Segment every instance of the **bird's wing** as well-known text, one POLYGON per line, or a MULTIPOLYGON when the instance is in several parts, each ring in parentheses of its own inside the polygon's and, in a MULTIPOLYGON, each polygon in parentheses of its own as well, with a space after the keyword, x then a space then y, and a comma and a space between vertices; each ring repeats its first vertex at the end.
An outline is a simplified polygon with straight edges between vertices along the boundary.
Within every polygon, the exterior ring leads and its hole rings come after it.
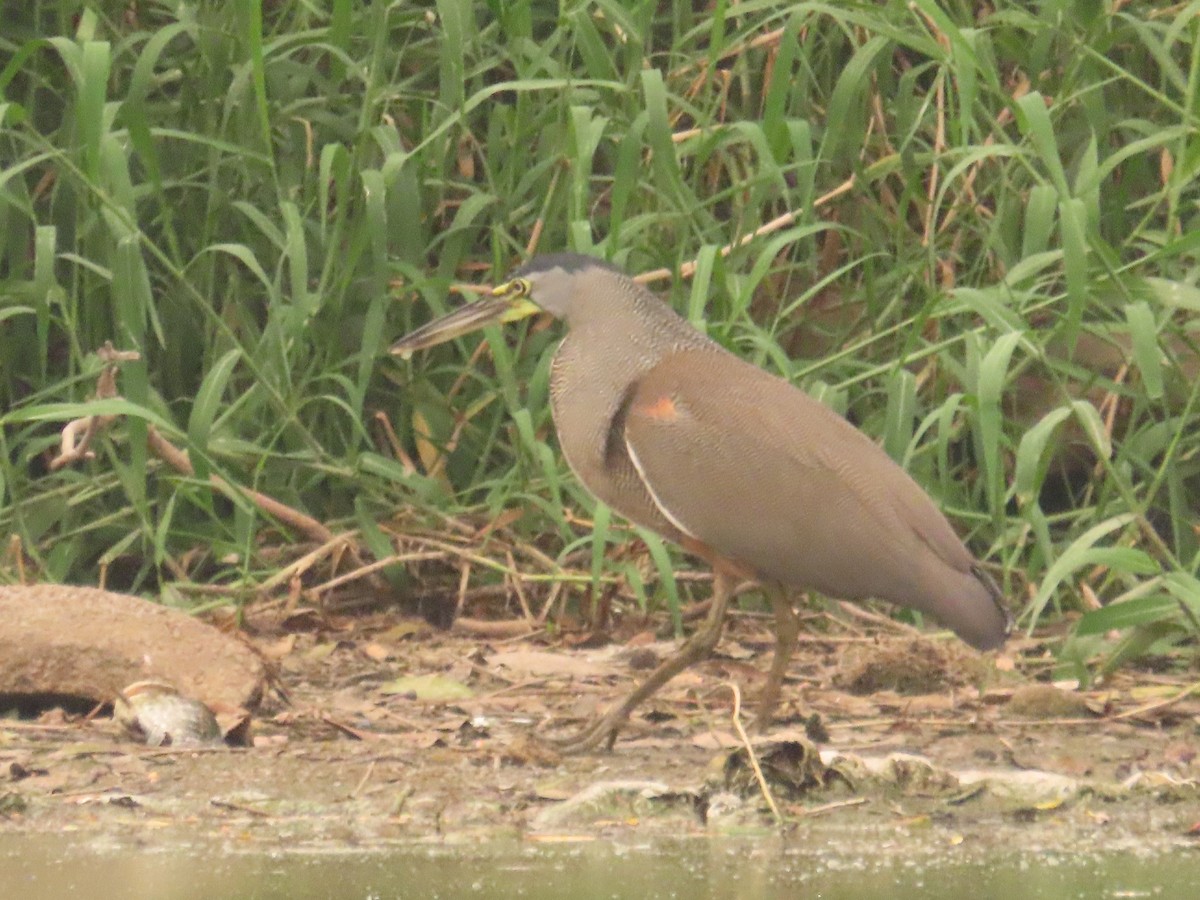
POLYGON ((638 382, 624 425, 629 454, 655 501, 680 529, 717 552, 752 567, 760 576, 844 598, 879 597, 923 609, 921 584, 902 584, 922 559, 966 574, 974 561, 930 499, 881 449, 841 417, 790 384, 723 352, 692 350, 671 354, 638 382))

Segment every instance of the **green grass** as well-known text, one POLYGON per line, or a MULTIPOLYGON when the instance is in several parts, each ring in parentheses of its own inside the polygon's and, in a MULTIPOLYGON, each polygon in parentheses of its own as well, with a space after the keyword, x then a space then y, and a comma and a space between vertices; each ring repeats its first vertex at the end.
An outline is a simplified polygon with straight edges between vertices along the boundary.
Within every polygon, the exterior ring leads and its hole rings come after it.
MULTIPOLYGON (((936 497, 1005 586, 1026 628, 1071 619, 1061 658, 1081 675, 1145 654, 1167 654, 1200 631, 1200 270, 1200 9, 1194 4, 1067 2, 682 2, 357 4, 67 3, 5 3, 0 71, 0 527, 16 536, 3 563, 11 579, 19 553, 38 577, 156 592, 193 580, 246 587, 262 582, 280 561, 266 552, 294 535, 246 501, 212 491, 208 473, 272 496, 338 528, 363 527, 362 542, 382 556, 391 528, 436 527, 438 511, 479 523, 522 509, 502 530, 518 546, 539 547, 578 581, 618 580, 643 602, 678 604, 677 556, 652 539, 649 556, 575 484, 553 448, 546 398, 553 329, 498 338, 466 373, 468 341, 399 365, 385 355, 390 340, 456 302, 452 284, 494 280, 536 248, 597 253, 640 273, 696 262, 693 277, 654 282, 672 304, 730 348, 822 397, 882 442, 936 497), (97 443, 96 461, 48 472, 60 430, 93 391, 104 341, 143 356, 120 371, 121 419, 97 443), (414 471, 393 455, 372 416, 384 411, 411 455, 419 428, 456 445, 443 474, 414 471), (190 451, 196 477, 174 474, 146 452, 147 422, 190 451), (784 227, 758 231, 788 212, 784 227)), ((509 568, 496 542, 477 551, 509 568)))

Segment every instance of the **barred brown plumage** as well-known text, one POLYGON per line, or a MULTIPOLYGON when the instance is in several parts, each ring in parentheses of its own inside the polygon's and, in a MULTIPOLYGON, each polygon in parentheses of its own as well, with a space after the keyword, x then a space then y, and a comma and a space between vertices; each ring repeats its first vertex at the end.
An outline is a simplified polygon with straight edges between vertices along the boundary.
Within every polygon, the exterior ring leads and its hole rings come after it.
POLYGON ((512 321, 542 310, 562 320, 568 328, 550 370, 552 412, 563 453, 579 480, 598 498, 630 520, 660 534, 710 562, 715 572, 713 601, 705 624, 625 701, 565 746, 577 750, 611 742, 633 708, 678 672, 709 653, 718 640, 735 578, 752 577, 763 583, 775 609, 777 643, 772 668, 760 702, 760 722, 769 720, 799 628, 787 591, 808 588, 839 599, 879 599, 931 614, 976 648, 993 649, 1003 643, 1011 624, 1000 593, 926 493, 877 445, 841 417, 788 382, 751 365, 710 340, 614 265, 576 254, 535 257, 482 301, 466 305, 401 339, 392 351, 404 356, 496 321, 512 321))

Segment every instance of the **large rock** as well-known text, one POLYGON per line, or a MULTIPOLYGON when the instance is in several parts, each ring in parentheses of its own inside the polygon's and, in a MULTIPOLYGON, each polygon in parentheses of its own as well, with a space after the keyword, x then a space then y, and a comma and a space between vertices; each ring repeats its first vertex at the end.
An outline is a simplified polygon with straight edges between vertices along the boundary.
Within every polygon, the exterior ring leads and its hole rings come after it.
POLYGON ((121 689, 135 681, 154 678, 170 681, 184 694, 210 705, 251 708, 261 699, 265 669, 257 656, 243 643, 184 613, 132 596, 92 588, 49 584, 23 586, 0 586, 0 695, 68 695, 110 703, 121 689))

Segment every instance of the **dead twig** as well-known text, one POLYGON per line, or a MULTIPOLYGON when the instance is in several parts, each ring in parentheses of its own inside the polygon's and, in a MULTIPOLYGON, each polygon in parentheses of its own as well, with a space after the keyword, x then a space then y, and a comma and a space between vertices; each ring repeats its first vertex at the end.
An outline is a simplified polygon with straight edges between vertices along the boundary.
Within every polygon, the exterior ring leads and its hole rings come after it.
POLYGON ((531 636, 539 633, 541 629, 524 620, 515 619, 507 620, 483 620, 460 616, 455 618, 451 628, 451 633, 463 633, 481 637, 496 638, 522 638, 531 636))
POLYGON ((861 805, 868 802, 868 798, 864 797, 857 797, 855 798, 827 803, 816 807, 808 808, 802 808, 802 814, 806 817, 811 817, 842 809, 861 805))
MULTIPOLYGON (((802 211, 793 210, 776 217, 753 231, 722 247, 718 254, 723 258, 727 257, 735 250, 747 245, 760 238, 794 224, 802 211)), ((812 209, 819 208, 852 188, 855 183, 856 177, 852 176, 844 182, 812 203, 812 209)), ((676 275, 670 268, 662 268, 638 275, 634 279, 637 283, 645 284, 670 279, 676 275)), ((679 268, 678 277, 683 279, 692 278, 699 263, 694 259, 682 264, 679 268)))
MULTIPOLYGON (((49 462, 49 470, 55 471, 77 462, 95 458, 95 453, 90 450, 90 445, 95 436, 112 423, 116 417, 111 415, 92 415, 70 421, 61 431, 60 454, 49 462)), ((97 356, 104 364, 97 379, 96 390, 92 400, 120 399, 116 386, 116 377, 121 363, 140 360, 140 354, 136 351, 117 351, 109 340, 97 351, 97 356)))
POLYGON ((1148 712, 1155 711, 1175 704, 1200 691, 1200 680, 1187 686, 1171 697, 1141 705, 1133 709, 1108 717, 1117 720, 1125 719, 1143 715, 1148 712))
POLYGON ((729 689, 733 697, 733 709, 731 715, 732 723, 744 748, 763 796, 771 810, 774 818, 778 824, 784 824, 784 818, 775 801, 772 793, 763 773, 751 741, 741 721, 741 695, 737 685, 732 682, 725 682, 721 686, 729 689))
MULTIPOLYGON (((357 549, 346 534, 339 537, 319 521, 263 493, 236 485, 214 472, 208 479, 211 485, 234 499, 241 497, 248 499, 261 511, 324 546, 323 552, 346 552, 360 568, 366 567, 357 549)), ((96 456, 89 446, 95 436, 115 420, 114 415, 84 417, 70 421, 61 431, 60 454, 49 463, 52 471, 96 456)), ((118 351, 108 341, 96 353, 105 364, 97 379, 94 399, 119 399, 116 381, 120 363, 140 360, 138 351, 118 351)), ((147 423, 147 447, 153 455, 184 476, 195 477, 195 469, 187 452, 177 447, 164 437, 153 424, 147 423)), ((371 585, 380 590, 386 589, 381 579, 371 585)))

